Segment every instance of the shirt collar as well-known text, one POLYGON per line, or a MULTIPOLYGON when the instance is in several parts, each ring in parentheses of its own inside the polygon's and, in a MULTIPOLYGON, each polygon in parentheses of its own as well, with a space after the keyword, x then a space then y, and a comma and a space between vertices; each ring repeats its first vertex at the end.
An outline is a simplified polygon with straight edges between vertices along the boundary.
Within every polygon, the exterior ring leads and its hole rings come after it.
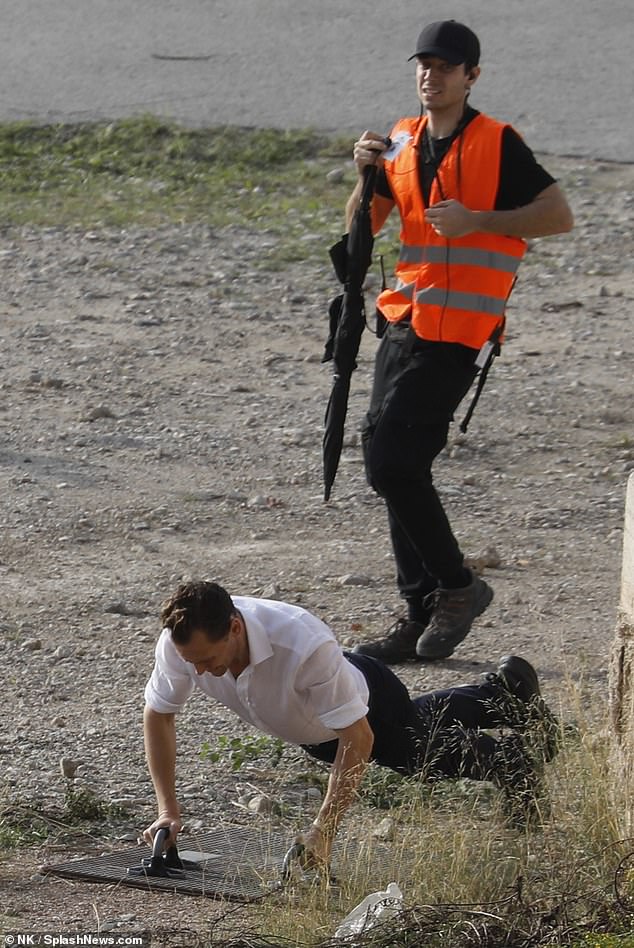
POLYGON ((239 612, 245 624, 249 648, 249 666, 254 666, 259 664, 273 655, 273 650, 268 636, 261 622, 254 615, 239 612))

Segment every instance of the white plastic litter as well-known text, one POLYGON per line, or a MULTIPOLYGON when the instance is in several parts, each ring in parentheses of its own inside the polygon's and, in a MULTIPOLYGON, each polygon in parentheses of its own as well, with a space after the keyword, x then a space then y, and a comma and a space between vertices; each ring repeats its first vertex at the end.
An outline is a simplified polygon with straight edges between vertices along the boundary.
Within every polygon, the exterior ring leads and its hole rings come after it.
POLYGON ((372 893, 364 898, 344 919, 337 929, 334 937, 343 940, 366 931, 379 923, 398 914, 403 906, 403 895, 397 883, 390 882, 385 890, 372 893))

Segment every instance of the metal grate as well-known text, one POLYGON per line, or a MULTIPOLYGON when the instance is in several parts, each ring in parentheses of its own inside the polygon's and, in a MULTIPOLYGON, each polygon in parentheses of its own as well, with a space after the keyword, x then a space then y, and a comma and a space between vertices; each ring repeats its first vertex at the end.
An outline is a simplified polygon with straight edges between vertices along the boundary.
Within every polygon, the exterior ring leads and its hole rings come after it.
POLYGON ((119 883, 153 892, 166 892, 247 901, 256 900, 271 891, 270 884, 279 880, 282 863, 290 840, 237 825, 226 825, 207 834, 189 838, 179 838, 179 855, 186 865, 184 876, 180 879, 127 875, 128 868, 140 867, 142 858, 151 856, 151 850, 145 845, 92 858, 79 859, 60 864, 47 866, 47 872, 59 876, 93 882, 119 883))

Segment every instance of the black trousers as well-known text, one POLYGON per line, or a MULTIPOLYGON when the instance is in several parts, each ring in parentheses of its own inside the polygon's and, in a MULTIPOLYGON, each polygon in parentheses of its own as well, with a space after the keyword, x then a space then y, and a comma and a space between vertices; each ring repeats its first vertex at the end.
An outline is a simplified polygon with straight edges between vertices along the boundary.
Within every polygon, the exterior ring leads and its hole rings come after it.
POLYGON ((390 532, 396 563, 398 588, 405 599, 419 600, 445 580, 450 580, 462 571, 463 556, 433 482, 432 463, 447 443, 449 425, 455 410, 474 380, 476 350, 458 344, 430 342, 417 338, 407 323, 389 326, 377 352, 372 396, 363 431, 365 465, 368 482, 386 502, 390 532))
MULTIPOLYGON (((421 774, 431 780, 447 777, 466 777, 479 780, 488 778, 495 769, 494 757, 497 745, 496 740, 479 729, 501 727, 508 724, 496 702, 496 687, 488 682, 434 691, 412 700, 405 685, 386 665, 371 657, 344 652, 346 659, 362 671, 369 686, 369 705, 368 720, 374 734, 374 744, 371 756, 372 760, 403 775, 421 774)), ((320 744, 302 746, 310 755, 325 762, 333 763, 339 742, 334 740, 320 744)))

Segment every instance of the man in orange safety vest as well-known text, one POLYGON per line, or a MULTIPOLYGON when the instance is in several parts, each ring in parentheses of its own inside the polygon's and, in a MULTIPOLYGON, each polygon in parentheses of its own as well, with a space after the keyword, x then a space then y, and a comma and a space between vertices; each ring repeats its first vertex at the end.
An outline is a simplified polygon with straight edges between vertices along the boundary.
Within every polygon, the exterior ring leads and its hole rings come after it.
POLYGON ((421 31, 414 53, 420 116, 398 120, 388 139, 366 130, 353 147, 359 179, 346 207, 348 226, 359 203, 364 169, 377 162, 379 169, 371 210, 373 233, 377 233, 395 206, 401 218, 401 242, 394 287, 383 290, 376 303, 388 325, 377 352, 373 390, 363 434, 366 471, 370 484, 385 500, 401 595, 408 611, 381 640, 357 644, 355 651, 391 663, 413 660, 430 661, 447 658, 469 633, 473 620, 485 610, 494 596, 491 587, 468 567, 432 481, 432 462, 446 445, 452 415, 491 352, 501 342, 506 304, 528 239, 570 231, 573 218, 563 192, 511 126, 480 113, 468 104, 469 93, 480 74, 480 43, 471 29, 453 20, 430 23, 421 31))

